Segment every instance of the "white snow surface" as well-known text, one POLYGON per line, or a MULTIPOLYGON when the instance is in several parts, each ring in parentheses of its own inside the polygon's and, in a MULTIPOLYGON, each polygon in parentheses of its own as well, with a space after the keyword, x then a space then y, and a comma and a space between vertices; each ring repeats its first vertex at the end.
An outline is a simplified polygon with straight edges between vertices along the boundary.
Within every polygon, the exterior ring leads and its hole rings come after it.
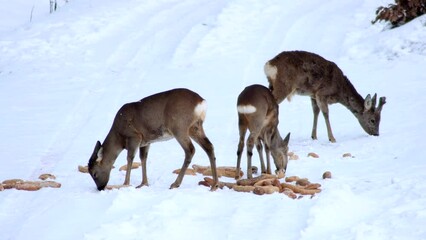
MULTIPOLYGON (((34 180, 42 173, 52 173, 62 185, 61 189, 45 188, 35 192, 8 190, 0 192, 0 239, 320 239, 426 239, 426 144, 426 115, 423 111, 426 101, 426 16, 420 17, 399 28, 392 29, 385 23, 371 24, 377 7, 392 2, 382 0, 312 1, 250 0, 122 0, 79 0, 59 1, 59 10, 49 15, 49 0, 1 0, 0 21, 0 153, 0 180, 15 178, 34 180), (362 96, 375 93, 388 98, 383 110, 379 138, 367 135, 350 112, 340 104, 330 105, 330 118, 337 143, 329 143, 323 118, 319 118, 318 141, 311 140, 312 112, 309 97, 297 96, 280 104, 280 132, 291 132, 290 149, 300 156, 300 160, 288 162, 287 176, 297 175, 322 184, 322 192, 311 198, 292 200, 283 194, 257 195, 225 189, 213 192, 197 184, 204 176, 185 176, 180 188, 169 190, 177 175, 171 172, 182 166, 184 153, 175 140, 156 143, 151 146, 148 161, 149 187, 98 191, 90 176, 77 171, 77 165, 86 165, 97 140, 103 141, 119 108, 125 103, 135 101, 154 93, 178 87, 185 87, 197 92, 209 102, 204 129, 214 145, 218 166, 235 166, 238 138, 236 99, 245 86, 256 83, 268 85, 263 70, 264 63, 284 50, 301 50, 312 51, 338 64, 362 96), (332 171, 333 179, 322 180, 322 172, 332 171), (321 158, 307 158, 308 152, 316 152, 321 158), (354 158, 342 158, 348 151, 354 158)), ((206 155, 198 145, 192 163, 203 165, 210 164, 206 155)), ((122 184, 125 174, 114 168, 109 184, 122 184)), ((132 170, 131 185, 136 187, 141 181, 141 170, 132 170)), ((126 163, 126 153, 122 152, 114 165, 118 167, 126 163)), ((246 158, 243 154, 242 169, 246 170, 246 158)), ((258 165, 257 153, 253 162, 258 165)), ((221 177, 222 181, 235 181, 221 177)))

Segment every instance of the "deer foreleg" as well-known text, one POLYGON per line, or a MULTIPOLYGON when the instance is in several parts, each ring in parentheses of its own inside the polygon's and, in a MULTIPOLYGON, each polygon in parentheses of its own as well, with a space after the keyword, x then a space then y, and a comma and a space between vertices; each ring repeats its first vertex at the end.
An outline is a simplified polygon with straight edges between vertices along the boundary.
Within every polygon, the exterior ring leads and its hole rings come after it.
POLYGON ((127 153, 127 166, 125 179, 123 185, 130 185, 130 177, 132 165, 134 158, 136 154, 137 148, 139 146, 139 142, 129 139, 126 145, 127 153))
POLYGON ((142 173, 142 180, 141 184, 136 188, 139 188, 143 186, 148 186, 147 169, 146 165, 147 161, 147 158, 150 145, 145 145, 147 146, 141 147, 139 152, 141 161, 142 173))

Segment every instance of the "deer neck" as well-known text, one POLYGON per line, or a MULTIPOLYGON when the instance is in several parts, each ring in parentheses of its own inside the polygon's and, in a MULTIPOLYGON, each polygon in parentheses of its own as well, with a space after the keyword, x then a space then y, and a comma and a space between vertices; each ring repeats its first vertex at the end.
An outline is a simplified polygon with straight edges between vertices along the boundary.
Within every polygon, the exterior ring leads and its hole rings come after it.
POLYGON ((274 132, 271 137, 271 147, 272 145, 271 151, 275 151, 280 144, 283 140, 277 127, 274 131, 274 132))
POLYGON ((346 77, 345 77, 347 83, 345 87, 340 91, 339 102, 352 112, 357 119, 359 119, 362 115, 364 108, 364 100, 362 96, 358 93, 354 87, 346 77))
POLYGON ((116 160, 120 152, 124 149, 124 145, 121 142, 119 135, 112 131, 110 131, 110 132, 105 139, 102 145, 103 151, 103 155, 102 162, 105 166, 112 167, 116 160))

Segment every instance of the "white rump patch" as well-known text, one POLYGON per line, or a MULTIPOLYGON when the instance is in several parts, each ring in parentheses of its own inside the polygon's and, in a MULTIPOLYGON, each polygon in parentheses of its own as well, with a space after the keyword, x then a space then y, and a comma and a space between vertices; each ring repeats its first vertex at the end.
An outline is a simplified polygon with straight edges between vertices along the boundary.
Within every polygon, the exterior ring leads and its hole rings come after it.
POLYGON ((241 105, 237 106, 237 109, 239 113, 246 114, 250 114, 256 112, 256 107, 255 107, 251 105, 241 105))
POLYGON ((194 110, 195 115, 200 118, 204 121, 206 115, 207 105, 206 101, 204 99, 201 103, 197 104, 197 105, 194 110))
POLYGON ((267 77, 271 79, 273 81, 275 81, 277 77, 278 71, 277 67, 273 65, 270 64, 269 61, 265 64, 264 69, 264 71, 267 77))

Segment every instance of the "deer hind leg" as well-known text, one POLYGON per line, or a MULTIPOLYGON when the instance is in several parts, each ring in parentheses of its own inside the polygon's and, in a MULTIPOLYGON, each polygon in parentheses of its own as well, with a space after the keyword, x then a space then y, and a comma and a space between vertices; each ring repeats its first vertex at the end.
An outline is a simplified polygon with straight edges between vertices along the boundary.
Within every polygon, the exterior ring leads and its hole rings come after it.
POLYGON ((252 158, 254 145, 257 144, 258 138, 257 134, 255 134, 252 132, 251 132, 248 138, 247 143, 247 178, 251 179, 252 177, 252 158))
POLYGON ((244 147, 245 136, 247 131, 247 124, 244 124, 240 118, 239 125, 239 133, 240 137, 239 138, 239 142, 237 152, 237 159, 236 174, 235 179, 237 179, 237 181, 240 177, 240 174, 241 158, 244 147))
POLYGON ((329 141, 333 143, 336 142, 336 141, 333 135, 330 122, 329 119, 329 112, 328 105, 326 101, 318 101, 318 97, 317 99, 317 103, 323 114, 325 121, 327 129, 328 137, 329 137, 329 141))
MULTIPOLYGON (((261 169, 261 173, 267 173, 267 170, 265 166, 263 155, 263 145, 260 139, 257 139, 256 148, 258 152, 260 161, 261 169)), ((268 162, 267 161, 267 165, 270 171, 270 167, 268 162)))
POLYGON ((123 184, 124 185, 129 185, 130 183, 130 177, 131 169, 134 158, 136 154, 137 148, 139 147, 140 143, 140 141, 133 139, 128 139, 126 144, 127 154, 127 166, 125 180, 123 184))
POLYGON ((190 139, 186 134, 177 134, 179 135, 175 135, 176 139, 183 149, 185 153, 185 156, 183 164, 181 168, 181 170, 173 184, 171 184, 170 189, 177 188, 179 187, 183 179, 185 173, 187 169, 191 162, 193 156, 195 152, 195 148, 190 139))
POLYGON ((218 188, 218 178, 216 168, 216 158, 214 153, 214 149, 213 145, 207 137, 203 129, 202 124, 201 122, 198 123, 189 130, 190 136, 197 144, 199 144, 209 157, 210 165, 212 172, 213 179, 215 183, 211 188, 212 192, 218 188))
POLYGON ((267 169, 266 173, 269 174, 271 174, 272 170, 271 172, 270 156, 270 148, 266 143, 265 145, 266 160, 267 162, 267 169))
POLYGON ((320 109, 315 99, 313 98, 311 98, 311 102, 313 111, 313 125, 311 137, 313 140, 317 140, 317 129, 318 117, 320 110, 320 109))
POLYGON ((146 165, 147 161, 148 152, 150 147, 150 145, 146 145, 146 146, 141 147, 139 151, 140 155, 141 162, 142 168, 142 180, 141 184, 136 188, 139 188, 143 186, 148 186, 147 171, 146 165))

